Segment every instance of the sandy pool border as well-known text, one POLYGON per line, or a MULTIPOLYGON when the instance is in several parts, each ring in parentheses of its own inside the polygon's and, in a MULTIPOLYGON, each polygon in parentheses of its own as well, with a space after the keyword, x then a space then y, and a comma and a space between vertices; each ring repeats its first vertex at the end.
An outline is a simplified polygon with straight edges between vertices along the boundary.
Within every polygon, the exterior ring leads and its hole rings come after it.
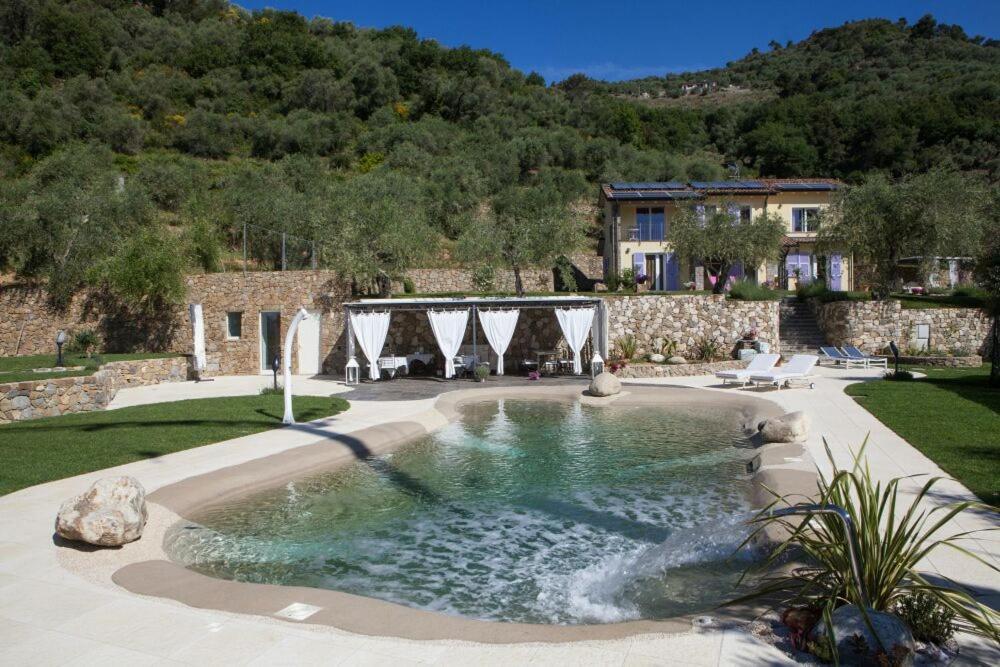
MULTIPOLYGON (((169 560, 163 549, 163 528, 144 537, 157 540, 159 558, 123 564, 112 575, 113 582, 134 593, 167 598, 195 607, 271 617, 295 602, 320 609, 299 622, 324 625, 359 634, 423 640, 460 640, 486 643, 557 642, 615 639, 639 635, 690 632, 694 615, 653 621, 647 620, 611 624, 566 626, 483 621, 422 610, 380 600, 326 589, 237 582, 201 575, 169 560)), ((508 398, 530 398, 567 401, 579 399, 590 405, 664 405, 694 408, 712 407, 743 425, 754 426, 759 419, 783 413, 772 401, 744 395, 731 395, 679 386, 649 386, 629 384, 621 395, 601 400, 581 394, 582 386, 552 387, 488 387, 448 392, 437 397, 429 413, 410 421, 389 422, 344 435, 318 431, 315 443, 182 480, 151 493, 148 500, 170 514, 187 517, 196 511, 305 476, 332 470, 367 456, 387 453, 458 417, 462 404, 508 398)), ((753 459, 755 477, 784 493, 815 489, 815 475, 801 445, 771 445, 758 448, 753 459)), ((759 613, 760 607, 732 607, 711 612, 720 620, 747 619, 759 613)), ((751 499, 755 506, 765 500, 767 494, 757 485, 751 499)))

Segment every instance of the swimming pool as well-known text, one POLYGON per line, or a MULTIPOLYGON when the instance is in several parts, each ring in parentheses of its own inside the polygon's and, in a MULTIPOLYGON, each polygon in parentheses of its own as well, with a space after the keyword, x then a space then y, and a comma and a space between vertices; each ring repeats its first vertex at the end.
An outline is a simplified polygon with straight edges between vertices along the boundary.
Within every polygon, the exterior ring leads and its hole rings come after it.
POLYGON ((317 587, 353 593, 421 609, 479 619, 551 624, 609 623, 636 619, 657 619, 706 610, 733 595, 733 587, 751 554, 733 552, 744 536, 750 481, 744 474, 748 455, 737 419, 711 407, 594 406, 575 401, 506 399, 464 404, 456 421, 398 450, 193 514, 168 532, 164 547, 173 560, 204 574, 238 581, 317 587))

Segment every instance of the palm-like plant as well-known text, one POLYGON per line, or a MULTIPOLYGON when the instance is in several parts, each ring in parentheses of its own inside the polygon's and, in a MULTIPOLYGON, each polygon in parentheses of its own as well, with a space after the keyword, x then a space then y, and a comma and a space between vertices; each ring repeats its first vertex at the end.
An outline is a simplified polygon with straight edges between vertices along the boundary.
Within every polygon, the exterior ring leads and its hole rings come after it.
POLYGON ((775 499, 751 521, 756 525, 746 543, 777 531, 785 537, 771 549, 767 557, 744 572, 744 576, 761 576, 754 591, 737 601, 768 598, 777 606, 806 605, 820 609, 826 618, 843 603, 890 613, 902 598, 923 592, 956 615, 956 629, 1000 641, 997 612, 983 605, 958 585, 940 585, 919 570, 920 563, 935 551, 954 550, 1000 573, 999 569, 962 546, 961 542, 989 529, 953 533, 947 530, 955 517, 970 509, 996 513, 996 509, 981 502, 963 501, 928 508, 922 503, 942 477, 929 478, 908 504, 901 496, 900 483, 909 478, 895 478, 884 484, 873 479, 863 453, 868 439, 857 453, 851 470, 839 470, 827 445, 825 450, 834 470, 832 478, 819 474, 817 508, 839 507, 846 511, 853 525, 857 549, 861 590, 853 576, 847 529, 837 515, 803 507, 802 520, 777 515, 778 510, 796 506, 791 499, 768 489, 775 499), (791 556, 803 564, 793 567, 779 567, 791 556))

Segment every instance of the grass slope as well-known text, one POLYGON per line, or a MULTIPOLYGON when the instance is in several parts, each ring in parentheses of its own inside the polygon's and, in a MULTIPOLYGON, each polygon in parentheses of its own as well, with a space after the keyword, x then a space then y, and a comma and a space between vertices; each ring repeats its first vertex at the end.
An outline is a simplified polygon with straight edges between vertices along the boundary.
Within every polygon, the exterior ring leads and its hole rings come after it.
POLYGON ((929 377, 912 382, 878 381, 849 385, 845 391, 876 417, 975 493, 982 500, 993 505, 1000 504, 1000 390, 988 387, 989 364, 976 369, 921 369, 929 377))
MULTIPOLYGON (((0 495, 38 484, 255 433, 282 426, 283 398, 279 395, 267 395, 189 400, 18 422, 0 426, 0 495)), ((301 396, 294 399, 296 420, 309 421, 339 413, 348 407, 348 402, 340 398, 301 396)))
POLYGON ((89 358, 84 355, 65 353, 63 362, 65 367, 84 366, 82 370, 70 370, 59 372, 36 373, 31 369, 55 367, 57 355, 47 354, 13 357, 0 357, 0 383, 27 381, 89 375, 94 374, 100 365, 115 361, 127 361, 181 356, 176 353, 131 353, 95 355, 89 358))

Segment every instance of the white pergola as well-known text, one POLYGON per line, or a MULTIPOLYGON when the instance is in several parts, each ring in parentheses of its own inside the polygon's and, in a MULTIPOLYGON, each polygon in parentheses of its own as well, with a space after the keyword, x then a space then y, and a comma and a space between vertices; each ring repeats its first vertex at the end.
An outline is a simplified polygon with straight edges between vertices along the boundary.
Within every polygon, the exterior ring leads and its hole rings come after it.
MULTIPOLYGON (((347 342, 347 361, 356 357, 355 334, 351 314, 386 313, 413 311, 421 312, 464 311, 471 313, 473 357, 478 354, 478 311, 550 309, 555 310, 593 309, 594 315, 590 328, 590 337, 594 350, 604 358, 608 356, 608 324, 607 309, 603 299, 595 297, 573 296, 529 296, 525 297, 443 297, 372 299, 364 299, 344 304, 345 335, 347 342)), ((373 353, 377 357, 381 350, 377 350, 373 353)))

